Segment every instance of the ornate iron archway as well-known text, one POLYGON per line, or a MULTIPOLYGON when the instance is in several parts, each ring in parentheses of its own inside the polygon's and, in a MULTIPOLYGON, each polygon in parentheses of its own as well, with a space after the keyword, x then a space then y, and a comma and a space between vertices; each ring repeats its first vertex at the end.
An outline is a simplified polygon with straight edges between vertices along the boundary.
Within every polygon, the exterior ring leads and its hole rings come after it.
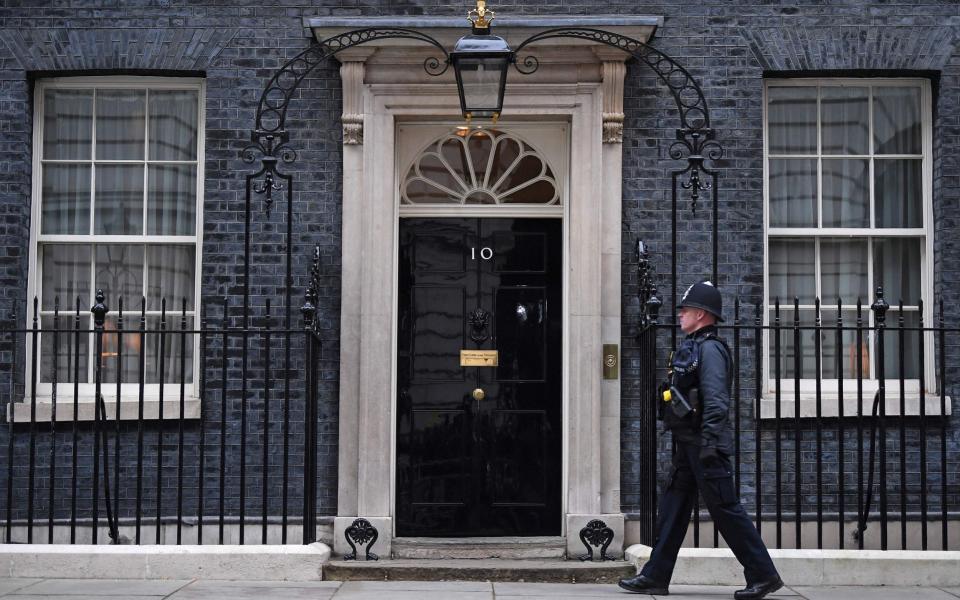
MULTIPOLYGON (((424 71, 433 76, 443 75, 449 64, 449 55, 439 41, 419 31, 402 28, 365 28, 347 32, 316 42, 283 65, 270 79, 260 97, 250 145, 243 149, 241 157, 248 165, 260 160, 260 169, 246 176, 242 319, 246 326, 250 305, 250 259, 251 225, 254 195, 263 196, 263 210, 269 210, 275 202, 274 193, 284 193, 287 205, 287 224, 285 237, 286 307, 286 326, 291 326, 293 189, 293 176, 282 169, 280 163, 290 165, 296 161, 296 151, 289 146, 290 136, 286 126, 287 110, 301 82, 316 68, 342 50, 381 40, 399 38, 422 42, 434 47, 442 54, 424 61, 424 71)), ((695 214, 705 194, 710 194, 712 218, 712 275, 715 282, 718 278, 718 172, 706 164, 722 158, 723 148, 716 139, 706 99, 699 84, 685 68, 665 53, 633 38, 594 28, 565 27, 549 29, 535 34, 517 45, 513 66, 522 74, 532 74, 540 65, 533 54, 516 57, 537 42, 558 38, 570 38, 590 41, 619 49, 648 66, 668 89, 676 105, 679 122, 669 152, 670 159, 686 163, 671 172, 671 299, 677 295, 677 245, 679 198, 683 191, 689 191, 690 209, 695 214)), ((643 408, 641 418, 646 436, 641 457, 642 467, 653 486, 653 492, 641 502, 643 539, 651 540, 655 510, 656 424, 652 404, 643 408)), ((655 321, 660 302, 648 276, 641 283, 641 350, 656 344, 642 337, 657 330, 648 326, 655 321)), ((302 309, 306 328, 319 340, 317 329, 318 318, 316 305, 319 282, 319 249, 314 260, 311 280, 302 309)), ((649 360, 641 379, 652 385, 641 385, 643 389, 655 387, 655 360, 649 360)), ((305 520, 315 513, 315 490, 307 490, 305 497, 305 520)), ((641 247, 640 266, 649 271, 649 254, 641 247)), ((315 481, 316 463, 304 465, 315 481)))

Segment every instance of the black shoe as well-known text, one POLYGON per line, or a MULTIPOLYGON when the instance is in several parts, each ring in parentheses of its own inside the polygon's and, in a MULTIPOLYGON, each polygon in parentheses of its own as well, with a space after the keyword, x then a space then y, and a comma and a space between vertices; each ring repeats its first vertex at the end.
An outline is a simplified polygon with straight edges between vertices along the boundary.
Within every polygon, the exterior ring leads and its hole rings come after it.
POLYGON ((746 588, 735 592, 734 596, 735 600, 759 600, 776 591, 783 587, 783 580, 778 576, 774 576, 772 579, 748 584, 746 588))
POLYGON ((659 583, 644 575, 639 574, 631 578, 619 580, 618 584, 620 588, 636 593, 640 593, 662 595, 669 595, 668 588, 668 584, 659 583))

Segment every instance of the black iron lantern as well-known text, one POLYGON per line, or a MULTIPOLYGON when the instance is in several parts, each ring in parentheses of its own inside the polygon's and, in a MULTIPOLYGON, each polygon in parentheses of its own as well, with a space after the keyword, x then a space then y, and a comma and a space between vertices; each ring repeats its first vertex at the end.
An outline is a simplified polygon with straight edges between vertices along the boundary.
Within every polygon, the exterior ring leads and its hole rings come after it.
POLYGON ((450 54, 450 61, 454 68, 463 116, 468 119, 473 118, 498 118, 502 108, 507 73, 507 69, 514 59, 514 53, 504 39, 490 33, 490 23, 494 17, 493 11, 486 10, 484 0, 478 0, 476 9, 471 11, 469 18, 473 26, 472 33, 460 39, 450 54))

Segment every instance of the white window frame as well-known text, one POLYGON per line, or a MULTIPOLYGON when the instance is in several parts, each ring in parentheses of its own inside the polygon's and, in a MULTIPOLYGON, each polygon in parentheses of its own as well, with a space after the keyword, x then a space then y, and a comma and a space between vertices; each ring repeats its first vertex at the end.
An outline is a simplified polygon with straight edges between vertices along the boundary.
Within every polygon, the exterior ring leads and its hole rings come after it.
MULTIPOLYGON (((923 317, 925 327, 933 327, 933 279, 932 106, 930 81, 922 78, 822 78, 765 79, 763 89, 763 185, 764 231, 763 238, 764 260, 764 325, 771 325, 771 311, 775 299, 770 297, 769 252, 770 239, 865 238, 921 237, 921 296, 924 300, 923 317), (845 87, 871 87, 868 98, 870 147, 868 155, 849 155, 849 158, 867 158, 869 162, 871 228, 813 228, 770 227, 770 158, 804 158, 822 161, 824 156, 820 147, 821 130, 820 91, 823 87, 845 87), (922 176, 923 228, 920 236, 917 228, 873 228, 874 206, 873 100, 872 87, 919 87, 921 94, 922 176), (817 87, 817 154, 771 155, 769 149, 768 92, 771 87, 817 87)), ((936 382, 935 337, 929 333, 924 335, 926 414, 940 414, 940 402, 936 382)), ((762 419, 774 416, 776 387, 771 356, 773 345, 771 330, 764 330, 763 398, 759 412, 762 419)), ((865 332, 871 376, 863 379, 863 412, 869 414, 879 383, 875 377, 876 359, 874 334, 865 332)), ((836 378, 820 378, 822 416, 837 416, 838 386, 836 378)), ((781 417, 794 417, 795 379, 780 375, 781 417)), ((858 410, 857 379, 845 370, 843 382, 845 416, 855 416, 858 410)), ((801 416, 815 416, 816 379, 800 379, 801 416)), ((886 415, 900 414, 899 378, 885 378, 886 415)), ((919 379, 905 379, 906 414, 919 414, 919 379)), ((823 304, 820 289, 819 241, 815 246, 816 257, 816 296, 821 298, 821 310, 836 310, 835 305, 823 304)), ((865 327, 874 323, 870 305, 874 290, 870 290, 870 297, 862 299, 865 327)), ((873 286, 873 244, 868 242, 868 285, 873 286)), ((897 352, 897 335, 887 333, 885 340, 887 352, 897 352)), ((818 166, 817 189, 819 207, 822 203, 822 177, 818 166)), ((887 326, 896 326, 897 312, 892 310, 887 313, 887 326)), ((781 311, 794 308, 792 299, 781 299, 781 311)), ((843 310, 855 309, 856 299, 844 299, 843 310)), ((781 321, 781 327, 790 332, 792 323, 781 321)), ((893 308, 898 299, 886 298, 893 308)), ((823 322, 824 329, 829 330, 831 323, 823 322)), ((856 325, 845 320, 844 327, 856 325)), ((801 304, 801 309, 815 307, 801 304)), ((918 155, 902 155, 913 159, 918 155)), ((895 158, 899 155, 881 155, 895 158)))
MULTIPOLYGON (((44 243, 104 243, 193 245, 195 249, 194 305, 185 314, 192 319, 192 329, 199 329, 200 283, 202 258, 205 125, 205 81, 201 78, 130 76, 99 76, 39 79, 34 89, 33 161, 29 258, 28 301, 24 330, 33 328, 33 298, 39 295, 41 276, 38 260, 39 244, 44 243), (41 235, 40 230, 42 193, 44 92, 49 89, 95 89, 194 90, 198 95, 197 158, 195 236, 122 235, 41 235)), ((193 336, 192 381, 185 383, 185 395, 190 400, 185 417, 192 418, 199 415, 198 380, 200 375, 199 334, 193 336)), ((121 382, 121 418, 136 418, 139 399, 139 382, 121 382)), ((22 409, 26 413, 32 400, 32 333, 26 333, 25 392, 23 400, 15 409, 19 422, 22 409)), ((79 383, 77 400, 88 405, 79 408, 77 418, 81 420, 92 419, 96 383, 79 383)), ((164 386, 164 419, 179 416, 179 406, 180 382, 166 382, 164 386)), ((38 377, 36 399, 39 406, 37 420, 44 420, 49 414, 49 406, 52 402, 52 383, 40 381, 38 377)), ((145 418, 157 418, 160 383, 144 384, 145 418)), ((134 331, 140 327, 140 305, 138 301, 124 308, 124 331, 134 331)), ((101 393, 106 401, 108 415, 112 416, 116 405, 116 382, 101 383, 101 393)), ((74 397, 74 383, 59 382, 57 386, 57 404, 72 404, 74 397)), ((61 307, 61 328, 72 328, 75 307, 71 299, 61 307)), ((181 309, 168 303, 167 310, 168 329, 176 330, 180 327, 181 309)), ((107 297, 108 318, 117 315, 117 306, 107 297)), ((62 408, 58 419, 71 419, 73 413, 62 408)), ((92 319, 87 318, 88 325, 81 325, 81 331, 92 331, 92 319)), ((81 306, 81 314, 89 318, 91 306, 81 306)), ((148 311, 147 316, 160 316, 160 311, 148 311)), ((144 160, 135 162, 149 162, 146 154, 144 160)), ((94 128, 96 116, 94 101, 94 128)), ((37 366, 41 359, 38 351, 37 366)), ((95 209, 91 203, 91 216, 95 209)))

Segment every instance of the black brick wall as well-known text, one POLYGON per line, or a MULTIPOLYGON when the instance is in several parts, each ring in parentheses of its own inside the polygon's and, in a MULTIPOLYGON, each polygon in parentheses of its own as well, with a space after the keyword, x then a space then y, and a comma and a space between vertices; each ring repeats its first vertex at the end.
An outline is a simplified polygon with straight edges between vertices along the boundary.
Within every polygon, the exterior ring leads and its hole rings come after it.
MULTIPOLYGON (((238 158, 248 140, 260 91, 275 69, 308 45, 310 33, 302 27, 303 16, 462 15, 469 6, 442 2, 307 2, 303 0, 222 1, 146 0, 119 3, 109 0, 6 0, 0 11, 0 315, 25 314, 31 166, 31 77, 83 73, 203 74, 207 80, 202 304, 211 325, 220 326, 222 298, 228 296, 235 324, 241 301, 245 175, 252 169, 238 158)), ((720 284, 729 300, 739 294, 750 312, 762 293, 762 79, 764 74, 923 73, 935 80, 934 146, 935 298, 946 302, 948 321, 956 318, 959 295, 960 249, 953 239, 960 208, 960 178, 956 173, 960 126, 960 57, 955 46, 960 29, 960 5, 952 1, 861 2, 684 0, 675 2, 610 2, 600 11, 664 16, 653 44, 678 60, 702 83, 725 155, 720 162, 720 284)), ((286 121, 299 157, 289 172, 294 176, 294 328, 313 244, 320 244, 323 257, 320 455, 320 511, 335 513, 336 477, 341 160, 339 118, 341 101, 337 64, 332 61, 305 79, 286 121)), ((633 339, 637 312, 634 243, 640 237, 652 246, 666 306, 673 306, 665 273, 669 273, 670 171, 679 166, 667 156, 677 122, 673 100, 648 69, 633 63, 628 70, 625 97, 623 212, 624 217, 622 510, 636 512, 640 496, 638 421, 640 360, 633 339)), ((265 297, 273 297, 276 322, 284 315, 282 253, 287 209, 282 198, 268 213, 256 199, 251 262, 254 316, 263 316, 265 297)), ((679 286, 710 273, 709 201, 693 217, 681 199, 679 286)), ((578 0, 561 3, 505 3, 494 6, 502 15, 596 14, 597 4, 578 0)), ((250 440, 248 466, 255 482, 259 467, 257 428, 262 416, 262 396, 248 399, 250 440)), ((227 394, 232 462, 237 460, 238 394, 227 394)), ((206 408, 209 445, 218 444, 219 391, 206 408)), ((745 385, 741 400, 743 429, 751 428, 752 387, 745 385)), ((952 465, 958 464, 960 433, 953 417, 948 434, 952 465)), ((960 350, 952 337, 947 348, 951 372, 960 361, 960 350)), ((804 457, 811 457, 813 430, 803 425, 804 457)), ((188 454, 194 453, 199 424, 189 423, 188 454)), ((248 512, 258 511, 259 491, 250 487, 248 512)), ((12 363, 10 341, 0 346, 2 364, 12 363)), ((744 378, 752 377, 752 352, 744 352, 744 378)), ((952 493, 960 496, 960 474, 949 472, 952 493)), ((91 453, 83 453, 81 471, 90 476, 91 453)), ((950 388, 955 414, 960 408, 960 389, 950 388)), ((228 506, 236 507, 236 482, 231 480, 228 506)), ((745 500, 753 493, 749 474, 744 477, 745 500)), ((38 495, 45 498, 43 473, 38 473, 38 495)), ((293 427, 302 444, 302 417, 293 427)), ((132 429, 124 435, 124 449, 134 438, 132 429)), ((26 504, 18 484, 16 506, 26 504)), ((281 413, 275 409, 270 416, 275 428, 281 413)), ((175 454, 167 454, 165 464, 175 465, 175 454)), ((9 389, 8 368, 0 388, 9 389)), ((660 438, 661 454, 666 452, 667 437, 660 438)), ((196 488, 195 471, 185 487, 196 488)), ((746 434, 743 446, 752 447, 752 435, 746 434)), ((6 446, 6 430, 0 434, 0 447, 6 446)), ((18 463, 18 482, 26 474, 18 463)), ((212 449, 207 465, 217 463, 212 449)), ((234 377, 227 387, 240 389, 234 377)), ((218 485, 214 475, 206 488, 218 485)))

